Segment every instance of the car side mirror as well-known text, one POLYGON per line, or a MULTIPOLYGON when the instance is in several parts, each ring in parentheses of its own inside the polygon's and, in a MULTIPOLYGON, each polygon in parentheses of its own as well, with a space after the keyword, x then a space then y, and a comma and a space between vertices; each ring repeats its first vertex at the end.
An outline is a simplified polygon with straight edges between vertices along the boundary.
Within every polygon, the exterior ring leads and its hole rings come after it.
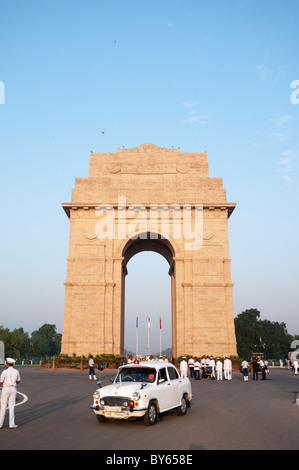
POLYGON ((99 385, 100 388, 102 383, 100 380, 99 382, 98 380, 97 385, 99 385))
POLYGON ((143 389, 146 385, 147 387, 147 382, 143 381, 145 382, 142 382, 141 389, 143 389))

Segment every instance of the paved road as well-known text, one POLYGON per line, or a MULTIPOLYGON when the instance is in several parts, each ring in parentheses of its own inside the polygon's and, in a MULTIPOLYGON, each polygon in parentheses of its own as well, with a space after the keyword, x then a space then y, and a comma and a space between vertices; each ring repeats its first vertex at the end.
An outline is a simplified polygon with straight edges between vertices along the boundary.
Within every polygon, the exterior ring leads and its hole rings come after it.
MULTIPOLYGON (((12 430, 8 428, 8 417, 0 431, 1 439, 1 450, 95 450, 100 449, 109 451, 120 450, 179 450, 183 451, 210 450, 267 450, 294 450, 299 448, 299 406, 295 404, 292 391, 299 390, 299 375, 295 376, 293 371, 282 369, 270 369, 269 380, 255 382, 250 375, 248 382, 243 382, 242 376, 238 372, 234 372, 232 381, 192 380, 194 398, 192 407, 185 416, 181 417, 172 412, 165 415, 162 420, 152 427, 145 426, 142 421, 131 422, 111 421, 106 424, 99 424, 90 406, 92 402, 92 394, 97 387, 95 382, 88 380, 88 373, 74 370, 41 370, 35 366, 19 367, 22 380, 18 390, 29 398, 26 402, 16 407, 16 422, 20 428, 12 430)), ((109 369, 102 372, 101 379, 104 385, 108 384, 109 378, 115 375, 115 371, 109 369)))

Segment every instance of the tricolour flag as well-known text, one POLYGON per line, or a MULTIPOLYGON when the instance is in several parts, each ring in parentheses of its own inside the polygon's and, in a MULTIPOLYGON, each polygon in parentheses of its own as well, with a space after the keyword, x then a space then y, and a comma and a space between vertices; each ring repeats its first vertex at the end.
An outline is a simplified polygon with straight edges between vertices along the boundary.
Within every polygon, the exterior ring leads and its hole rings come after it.
POLYGON ((160 316, 160 331, 162 329, 162 325, 161 318, 160 316))

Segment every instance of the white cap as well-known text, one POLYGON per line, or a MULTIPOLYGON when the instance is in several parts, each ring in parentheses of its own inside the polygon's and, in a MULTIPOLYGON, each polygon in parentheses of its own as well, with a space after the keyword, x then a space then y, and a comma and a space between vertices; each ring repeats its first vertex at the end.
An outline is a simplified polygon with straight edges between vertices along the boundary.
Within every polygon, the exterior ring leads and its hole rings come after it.
POLYGON ((6 358, 5 362, 11 365, 14 365, 16 361, 14 359, 10 358, 6 358))

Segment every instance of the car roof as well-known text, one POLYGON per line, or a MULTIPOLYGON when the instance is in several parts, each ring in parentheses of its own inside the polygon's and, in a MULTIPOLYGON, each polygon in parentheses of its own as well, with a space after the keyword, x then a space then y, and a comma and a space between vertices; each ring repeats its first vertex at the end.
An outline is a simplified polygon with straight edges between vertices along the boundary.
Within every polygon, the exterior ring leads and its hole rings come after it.
POLYGON ((121 366, 121 368, 126 367, 149 367, 153 368, 160 369, 167 366, 174 367, 175 367, 172 363, 163 361, 140 361, 138 364, 132 363, 121 366))

